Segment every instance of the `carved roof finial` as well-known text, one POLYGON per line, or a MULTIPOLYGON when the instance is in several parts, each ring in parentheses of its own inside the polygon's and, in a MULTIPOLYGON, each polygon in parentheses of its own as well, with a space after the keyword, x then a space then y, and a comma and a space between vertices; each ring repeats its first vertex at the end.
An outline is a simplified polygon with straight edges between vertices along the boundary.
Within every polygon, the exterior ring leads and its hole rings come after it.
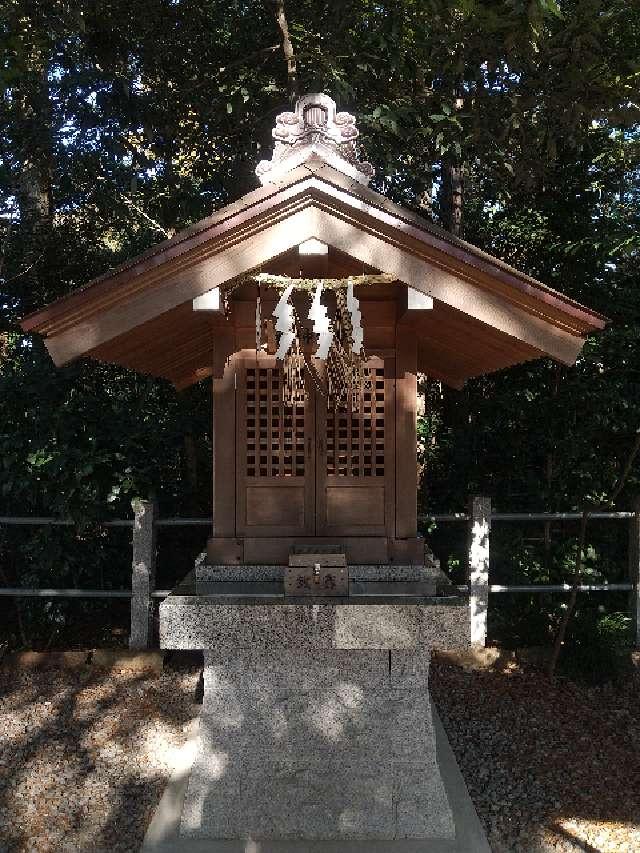
POLYGON ((294 112, 283 112, 278 115, 272 133, 275 143, 272 159, 260 161, 256 169, 256 173, 262 184, 276 183, 288 172, 313 158, 320 158, 333 167, 366 185, 373 175, 374 171, 370 163, 358 161, 356 143, 359 132, 355 125, 355 116, 345 112, 337 112, 335 101, 325 94, 309 94, 297 99, 294 112))

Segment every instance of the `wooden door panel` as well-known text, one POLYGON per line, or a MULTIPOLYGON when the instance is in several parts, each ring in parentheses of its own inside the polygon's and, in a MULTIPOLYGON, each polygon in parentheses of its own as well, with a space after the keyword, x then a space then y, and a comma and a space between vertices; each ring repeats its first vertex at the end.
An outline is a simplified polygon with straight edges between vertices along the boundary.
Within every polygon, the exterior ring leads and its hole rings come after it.
POLYGON ((394 389, 392 359, 383 360, 376 358, 368 361, 367 366, 369 375, 366 389, 357 412, 327 410, 326 399, 317 394, 316 413, 318 453, 316 463, 316 533, 325 536, 393 536, 394 455, 393 450, 393 407, 394 389))
POLYGON ((377 486, 362 486, 350 487, 340 482, 340 478, 330 478, 327 483, 326 490, 326 522, 329 527, 348 527, 355 536, 364 528, 368 530, 375 526, 384 528, 385 520, 385 493, 384 484, 377 486))
POLYGON ((314 508, 313 409, 307 396, 292 406, 285 406, 282 400, 282 374, 273 357, 260 354, 246 359, 239 366, 237 376, 236 412, 237 427, 236 480, 237 484, 236 521, 238 536, 294 536, 312 533, 314 529, 314 508))
POLYGON ((286 483, 283 489, 278 485, 247 485, 246 492, 246 522, 248 527, 266 526, 291 527, 302 530, 305 528, 305 485, 295 486, 286 483))

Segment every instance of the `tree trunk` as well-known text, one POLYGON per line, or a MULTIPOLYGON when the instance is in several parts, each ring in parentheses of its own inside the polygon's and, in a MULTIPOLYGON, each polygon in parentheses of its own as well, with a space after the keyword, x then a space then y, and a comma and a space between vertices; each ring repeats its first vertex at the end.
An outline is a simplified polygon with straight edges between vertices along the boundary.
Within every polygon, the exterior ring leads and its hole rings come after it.
POLYGON ((442 164, 442 181, 440 195, 441 225, 448 231, 456 236, 461 237, 463 233, 463 184, 464 170, 462 165, 454 163, 451 159, 445 159, 442 164))
POLYGON ((293 104, 298 95, 297 82, 297 69, 296 60, 292 43, 290 37, 288 23, 285 13, 284 4, 284 0, 276 0, 276 20, 281 31, 283 40, 282 47, 284 56, 287 66, 287 85, 289 97, 293 104))
POLYGON ((554 678, 559 658, 566 636, 566 632, 576 607, 578 591, 581 579, 583 559, 586 543, 587 526, 590 510, 584 507, 582 513, 572 586, 569 602, 561 620, 554 642, 554 646, 548 668, 548 674, 550 678, 554 678))
POLYGON ((19 228, 23 250, 21 267, 14 276, 19 276, 23 298, 23 311, 28 312, 45 296, 38 293, 42 283, 39 275, 51 230, 53 214, 52 181, 52 145, 51 112, 49 97, 48 70, 46 65, 25 73, 19 81, 14 91, 15 117, 14 131, 19 154, 13 170, 13 185, 20 215, 19 228))
MULTIPOLYGON (((594 509, 583 506, 572 586, 569 603, 561 621, 554 642, 554 647, 547 671, 549 678, 554 679, 558 662, 568 627, 573 616, 577 603, 578 589, 581 582, 584 553, 586 546, 586 538, 588 519, 594 509)), ((608 501, 600 506, 601 509, 613 507, 625 484, 631 471, 635 460, 640 450, 640 430, 639 428, 631 451, 623 470, 616 484, 608 501)))

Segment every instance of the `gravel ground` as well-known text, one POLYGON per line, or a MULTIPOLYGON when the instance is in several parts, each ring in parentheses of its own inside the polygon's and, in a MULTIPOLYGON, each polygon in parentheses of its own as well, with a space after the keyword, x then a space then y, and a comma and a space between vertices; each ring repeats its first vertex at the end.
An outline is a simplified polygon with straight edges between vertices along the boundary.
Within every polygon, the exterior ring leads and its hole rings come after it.
POLYGON ((193 703, 198 674, 196 670, 147 675, 129 671, 87 669, 83 671, 12 671, 0 668, 0 852, 35 851, 39 853, 121 853, 137 851, 173 767, 177 752, 185 740, 188 723, 199 710, 193 703))
POLYGON ((479 816, 485 825, 493 853, 545 853, 553 851, 587 851, 596 853, 640 853, 640 678, 636 675, 623 687, 592 688, 559 679, 553 686, 541 673, 513 668, 503 671, 470 671, 436 662, 432 668, 432 693, 479 816))
MULTIPOLYGON (((542 675, 513 668, 505 671, 469 671, 437 662, 432 667, 432 691, 478 813, 486 826, 494 853, 545 853, 576 850, 603 853, 638 853, 640 849, 640 678, 621 688, 589 688, 561 681, 552 687, 542 675)), ((160 675, 143 675, 129 671, 87 671, 13 671, 0 668, 0 853, 30 851, 41 853, 115 853, 137 851, 168 778, 190 722, 199 709, 193 702, 198 675, 197 670, 165 671, 160 675)))

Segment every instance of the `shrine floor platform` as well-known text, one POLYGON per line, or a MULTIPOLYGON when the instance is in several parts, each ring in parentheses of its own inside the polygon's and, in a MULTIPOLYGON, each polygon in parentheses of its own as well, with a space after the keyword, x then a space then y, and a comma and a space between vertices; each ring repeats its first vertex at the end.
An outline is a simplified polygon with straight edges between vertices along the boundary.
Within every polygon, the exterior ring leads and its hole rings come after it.
POLYGON ((431 840, 363 841, 347 840, 325 841, 239 841, 180 838, 179 834, 180 820, 192 765, 196 750, 197 727, 183 749, 181 765, 172 776, 147 831, 140 853, 492 853, 487 839, 470 797, 436 709, 432 706, 437 748, 437 759, 453 815, 456 835, 455 840, 431 840))

